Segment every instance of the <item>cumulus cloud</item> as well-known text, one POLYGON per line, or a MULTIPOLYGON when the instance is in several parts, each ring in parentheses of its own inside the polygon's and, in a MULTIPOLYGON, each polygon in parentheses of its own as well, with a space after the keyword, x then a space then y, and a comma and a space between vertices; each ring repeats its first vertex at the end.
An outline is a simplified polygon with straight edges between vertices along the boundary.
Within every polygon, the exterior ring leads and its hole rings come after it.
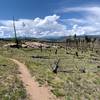
MULTIPOLYGON (((100 35, 100 8, 99 6, 89 7, 83 6, 85 7, 77 7, 65 8, 61 10, 59 10, 63 12, 64 13, 68 13, 70 12, 75 14, 76 12, 80 14, 81 12, 82 16, 80 18, 76 18, 72 16, 71 18, 67 19, 61 19, 60 16, 56 15, 56 14, 49 16, 44 17, 43 19, 38 17, 32 20, 33 19, 19 19, 15 21, 16 28, 17 32, 17 36, 32 37, 37 37, 35 38, 51 36, 50 37, 73 35, 75 34, 80 35, 100 35)), ((13 21, 11 20, 0 20, 0 37, 10 37, 14 36, 13 21)))
MULTIPOLYGON (((59 23, 58 19, 59 21, 60 16, 54 15, 50 16, 46 16, 44 19, 38 18, 36 18, 32 20, 33 19, 20 19, 16 21, 15 22, 17 34, 19 36, 33 37, 37 37, 38 39, 38 37, 51 36, 65 36, 66 34, 66 26, 60 23, 59 23)), ((11 20, 3 20, 1 21, 0 22, 0 32, 1 30, 0 34, 1 34, 0 36, 6 37, 8 33, 9 34, 11 34, 7 36, 9 37, 14 36, 13 27, 13 21, 11 20)))

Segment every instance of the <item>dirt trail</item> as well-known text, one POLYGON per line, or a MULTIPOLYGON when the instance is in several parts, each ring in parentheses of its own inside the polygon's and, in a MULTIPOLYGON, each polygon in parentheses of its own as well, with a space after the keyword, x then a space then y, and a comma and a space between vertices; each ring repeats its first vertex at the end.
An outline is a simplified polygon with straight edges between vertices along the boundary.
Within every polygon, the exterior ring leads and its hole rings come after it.
POLYGON ((52 94, 48 88, 48 87, 43 86, 45 87, 39 87, 38 81, 37 83, 33 78, 32 78, 28 69, 27 70, 27 66, 26 66, 22 63, 17 60, 13 59, 9 59, 11 60, 19 66, 19 72, 21 73, 20 76, 21 79, 26 89, 27 93, 29 96, 31 100, 57 100, 53 94, 52 94))

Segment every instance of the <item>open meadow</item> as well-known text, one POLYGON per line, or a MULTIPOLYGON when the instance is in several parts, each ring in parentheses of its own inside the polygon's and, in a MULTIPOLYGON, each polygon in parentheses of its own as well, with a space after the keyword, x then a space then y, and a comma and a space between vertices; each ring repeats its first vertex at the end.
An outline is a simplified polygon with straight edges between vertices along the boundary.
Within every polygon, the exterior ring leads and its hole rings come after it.
MULTIPOLYGON (((1 66, 0 68, 1 76, 0 74, 1 78, 0 79, 4 78, 5 75, 9 76, 7 80, 4 81, 10 80, 7 82, 8 86, 7 88, 10 88, 10 84, 12 86, 10 83, 17 81, 14 85, 17 86, 15 89, 13 88, 16 92, 13 93, 13 90, 8 89, 4 88, 5 89, 5 93, 2 89, 1 90, 2 86, 1 84, 0 87, 1 94, 6 93, 2 97, 6 98, 5 95, 7 96, 8 91, 12 91, 10 95, 14 98, 16 99, 13 100, 20 100, 16 98, 25 98, 25 91, 23 87, 21 82, 15 77, 17 73, 16 67, 12 62, 10 67, 10 64, 7 62, 9 57, 17 60, 21 62, 26 65, 30 72, 33 78, 34 79, 38 82, 39 82, 40 87, 43 86, 49 86, 51 92, 55 95, 61 100, 99 100, 100 98, 100 52, 98 48, 98 52, 95 50, 91 51, 93 50, 88 49, 85 51, 78 50, 78 54, 76 54, 77 49, 75 48, 69 47, 71 48, 67 49, 67 53, 66 54, 66 49, 62 48, 57 48, 57 49, 53 46, 52 46, 49 48, 39 48, 22 48, 16 49, 18 48, 4 47, 2 46, 0 49, 0 58, 2 61, 0 62, 1 66), (55 66, 59 66, 56 73, 54 71, 55 66), (3 64, 5 64, 8 66, 3 66, 3 64), (15 78, 10 78, 9 80, 9 77, 13 77, 15 78), (18 89, 17 88, 17 87, 22 87, 18 89), (15 97, 12 96, 15 95, 15 97), (57 63, 58 61, 58 65, 57 63), (9 71, 10 69, 10 73, 9 71)), ((4 100, 11 100, 9 99, 1 99, 4 100)))

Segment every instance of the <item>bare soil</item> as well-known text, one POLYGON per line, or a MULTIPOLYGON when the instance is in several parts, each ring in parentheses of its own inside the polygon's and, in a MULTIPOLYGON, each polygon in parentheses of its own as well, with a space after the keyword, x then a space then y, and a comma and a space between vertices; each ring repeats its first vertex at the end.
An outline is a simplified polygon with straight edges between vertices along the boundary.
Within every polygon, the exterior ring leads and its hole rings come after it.
POLYGON ((21 80, 22 80, 23 83, 26 89, 27 93, 29 96, 30 100, 57 100, 57 98, 51 93, 49 87, 48 89, 48 85, 47 87, 45 86, 40 87, 38 83, 38 82, 35 81, 33 77, 32 79, 32 76, 31 76, 29 71, 26 65, 25 65, 17 60, 13 59, 9 59, 11 60, 19 66, 18 68, 20 73, 20 75, 19 75, 21 80))

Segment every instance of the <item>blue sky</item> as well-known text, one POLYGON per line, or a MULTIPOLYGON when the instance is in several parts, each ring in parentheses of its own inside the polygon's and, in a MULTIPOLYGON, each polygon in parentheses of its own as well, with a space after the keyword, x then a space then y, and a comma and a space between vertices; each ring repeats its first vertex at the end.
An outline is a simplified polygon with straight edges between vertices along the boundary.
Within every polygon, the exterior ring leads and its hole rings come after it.
POLYGON ((15 23, 16 23, 17 35, 20 36, 42 37, 47 36, 61 36, 72 35, 76 34, 79 35, 90 34, 95 35, 100 35, 100 28, 99 30, 100 22, 100 0, 0 0, 0 37, 10 37, 14 35, 13 30, 12 22, 12 18, 14 15, 17 20, 15 23), (24 23, 24 27, 23 25, 24 23))
POLYGON ((89 5, 98 5, 100 2, 100 0, 0 0, 0 19, 12 19, 12 16, 15 16, 17 18, 33 18, 40 17, 42 18, 46 16, 51 15, 56 13, 60 15, 61 15, 62 18, 67 18, 72 17, 77 15, 70 13, 72 14, 57 13, 56 11, 56 10, 66 7, 74 7, 86 5, 88 4, 89 5))
POLYGON ((54 13, 53 11, 58 8, 59 8, 61 2, 58 2, 58 0, 0 0, 0 13, 1 11, 0 19, 11 19, 13 15, 14 16, 17 18, 31 18, 42 17, 42 18, 48 15, 50 15, 54 13))

